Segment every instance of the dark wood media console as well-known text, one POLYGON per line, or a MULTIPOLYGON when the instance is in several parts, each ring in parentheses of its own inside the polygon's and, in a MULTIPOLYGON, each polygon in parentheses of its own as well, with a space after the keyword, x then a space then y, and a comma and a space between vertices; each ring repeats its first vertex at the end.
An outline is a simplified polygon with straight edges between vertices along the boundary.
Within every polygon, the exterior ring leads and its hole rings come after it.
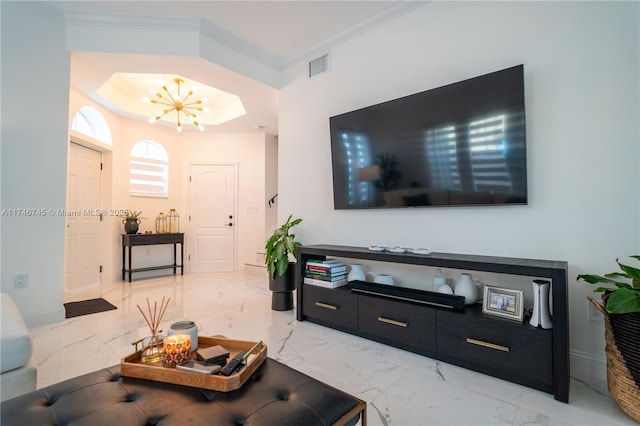
POLYGON ((500 378, 553 394, 556 400, 568 403, 569 383, 569 344, 567 294, 567 262, 441 253, 426 255, 373 252, 366 248, 328 245, 312 245, 299 248, 296 271, 297 293, 297 321, 306 320, 500 378), (346 286, 333 289, 303 284, 304 268, 308 259, 327 259, 327 257, 385 262, 546 278, 552 280, 553 328, 546 330, 532 327, 526 322, 516 322, 482 314, 480 304, 467 306, 461 310, 446 309, 382 296, 352 292, 346 286))

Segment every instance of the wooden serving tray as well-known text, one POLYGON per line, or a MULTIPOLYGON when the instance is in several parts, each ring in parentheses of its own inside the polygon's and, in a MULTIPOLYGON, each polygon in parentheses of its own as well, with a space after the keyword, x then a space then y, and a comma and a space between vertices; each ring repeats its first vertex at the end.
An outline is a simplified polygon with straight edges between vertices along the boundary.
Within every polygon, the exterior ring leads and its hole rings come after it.
MULTIPOLYGON (((172 368, 164 367, 160 364, 145 364, 141 362, 141 350, 122 358, 121 363, 121 374, 124 376, 188 386, 217 391, 226 392, 232 391, 241 387, 257 369, 267 357, 267 346, 263 342, 259 350, 253 351, 255 355, 242 370, 230 376, 214 375, 206 375, 172 368)), ((217 337, 210 337, 198 336, 198 349, 216 345, 220 345, 230 352, 229 361, 240 351, 249 351, 257 342, 244 341, 217 337)), ((195 352, 190 358, 195 360, 195 352)))

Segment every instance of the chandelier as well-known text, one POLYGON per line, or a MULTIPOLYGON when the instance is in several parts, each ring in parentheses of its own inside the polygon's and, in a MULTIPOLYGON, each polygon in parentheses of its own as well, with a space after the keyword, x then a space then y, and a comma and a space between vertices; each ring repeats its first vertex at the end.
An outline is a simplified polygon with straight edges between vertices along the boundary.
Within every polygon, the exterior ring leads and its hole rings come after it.
POLYGON ((184 114, 185 119, 197 127, 200 131, 204 131, 204 127, 200 123, 201 118, 197 112, 210 112, 209 108, 203 108, 202 105, 208 102, 206 98, 195 100, 188 99, 194 94, 195 87, 191 90, 183 97, 181 97, 181 84, 184 84, 184 80, 176 77, 174 81, 177 86, 177 92, 172 94, 166 86, 160 81, 164 94, 152 89, 150 91, 152 98, 143 97, 142 101, 146 103, 158 104, 167 106, 168 108, 157 111, 154 117, 149 118, 149 123, 153 124, 158 120, 173 111, 176 111, 177 121, 176 131, 181 132, 182 128, 181 114, 184 114))

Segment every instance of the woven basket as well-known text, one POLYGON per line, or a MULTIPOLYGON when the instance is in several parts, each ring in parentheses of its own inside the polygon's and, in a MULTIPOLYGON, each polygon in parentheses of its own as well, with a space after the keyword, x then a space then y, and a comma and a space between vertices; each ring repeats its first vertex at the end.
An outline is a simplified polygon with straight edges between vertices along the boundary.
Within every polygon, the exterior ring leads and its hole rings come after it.
POLYGON ((610 394, 619 407, 634 420, 640 423, 640 313, 616 314, 608 314, 603 305, 589 295, 588 299, 603 313, 605 320, 605 349, 607 360, 607 381, 610 394))

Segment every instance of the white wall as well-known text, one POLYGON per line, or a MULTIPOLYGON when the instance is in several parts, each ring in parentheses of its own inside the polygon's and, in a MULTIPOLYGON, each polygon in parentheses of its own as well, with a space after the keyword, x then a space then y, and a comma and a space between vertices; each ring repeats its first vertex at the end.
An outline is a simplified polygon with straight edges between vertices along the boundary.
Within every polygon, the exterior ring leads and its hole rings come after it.
POLYGON ((1 206, 3 210, 1 251, 2 273, 2 291, 12 295, 29 325, 34 325, 63 319, 64 217, 48 213, 52 210, 64 209, 66 192, 67 126, 69 88, 69 56, 65 49, 62 17, 51 14, 46 8, 27 2, 3 2, 0 6, 2 10, 1 34, 2 50, 2 124, 1 128, 2 154, 1 172, 2 176, 1 206), (28 288, 14 290, 14 276, 19 273, 28 273, 28 288), (11 209, 37 209, 45 212, 36 216, 26 216, 11 209))
POLYGON ((331 50, 331 71, 322 76, 307 80, 305 63, 289 71, 285 88, 280 92, 279 163, 279 217, 282 221, 291 213, 304 219, 297 234, 304 244, 327 243, 366 246, 373 244, 397 244, 432 247, 433 251, 562 260, 569 263, 570 344, 575 368, 579 362, 604 359, 603 324, 588 321, 586 295, 591 294, 591 286, 575 282, 577 273, 604 273, 615 269, 615 257, 640 253, 639 126, 639 4, 635 2, 431 2, 331 50), (529 205, 521 206, 445 208, 372 211, 333 211, 329 129, 329 116, 520 64, 525 64, 529 205))

